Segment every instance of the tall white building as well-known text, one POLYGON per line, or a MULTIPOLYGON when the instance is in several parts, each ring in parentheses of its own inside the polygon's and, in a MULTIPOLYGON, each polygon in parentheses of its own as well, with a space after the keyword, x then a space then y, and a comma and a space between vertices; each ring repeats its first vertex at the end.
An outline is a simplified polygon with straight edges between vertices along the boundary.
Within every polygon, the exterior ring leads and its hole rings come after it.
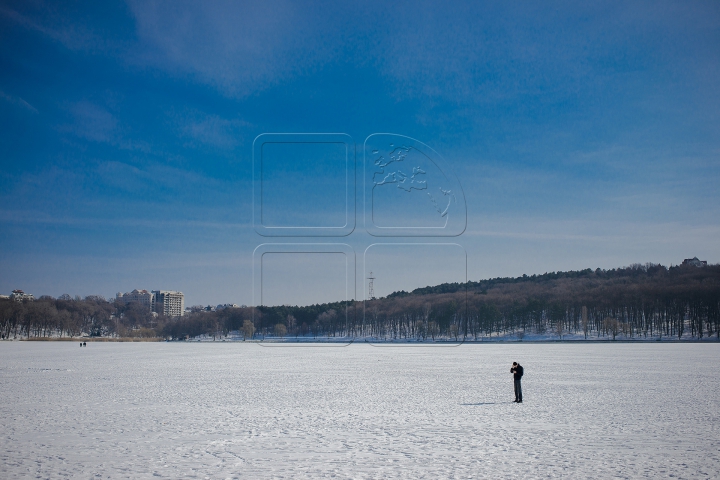
POLYGON ((185 308, 184 303, 184 296, 182 292, 157 290, 153 292, 154 311, 169 317, 176 317, 183 316, 185 308))

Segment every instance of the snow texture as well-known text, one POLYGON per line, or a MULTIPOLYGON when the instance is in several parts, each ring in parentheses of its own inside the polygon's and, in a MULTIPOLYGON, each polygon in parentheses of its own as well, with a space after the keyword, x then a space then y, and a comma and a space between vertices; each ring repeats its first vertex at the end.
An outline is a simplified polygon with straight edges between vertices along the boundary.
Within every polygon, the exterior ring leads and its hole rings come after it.
POLYGON ((90 343, 82 349, 74 342, 0 342, 0 477, 5 478, 378 478, 717 478, 720 474, 720 383, 717 378, 720 344, 498 344, 450 346, 261 346, 245 343, 90 343), (510 363, 518 360, 525 368, 523 404, 514 404, 510 363))

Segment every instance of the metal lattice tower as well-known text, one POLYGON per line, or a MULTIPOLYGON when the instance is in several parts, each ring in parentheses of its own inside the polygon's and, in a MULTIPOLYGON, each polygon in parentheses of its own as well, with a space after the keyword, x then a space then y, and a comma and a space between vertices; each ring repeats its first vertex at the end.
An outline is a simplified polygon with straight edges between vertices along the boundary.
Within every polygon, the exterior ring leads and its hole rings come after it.
POLYGON ((371 270, 370 275, 370 276, 366 278, 369 280, 368 289, 368 294, 369 300, 371 300, 375 299, 373 285, 374 287, 374 282, 375 276, 374 278, 373 274, 371 270))

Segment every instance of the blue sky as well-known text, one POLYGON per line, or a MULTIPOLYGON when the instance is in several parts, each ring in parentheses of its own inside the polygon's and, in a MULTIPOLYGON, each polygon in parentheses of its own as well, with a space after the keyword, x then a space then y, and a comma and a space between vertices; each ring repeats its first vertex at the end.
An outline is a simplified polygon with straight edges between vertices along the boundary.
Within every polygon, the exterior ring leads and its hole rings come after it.
MULTIPOLYGON (((691 256, 720 263, 720 81, 720 5, 716 2, 603 2, 592 5, 563 2, 525 3, 373 2, 351 5, 335 2, 66 2, 4 1, 0 7, 0 293, 17 288, 36 294, 109 295, 138 288, 182 290, 189 304, 252 303, 252 250, 263 241, 329 241, 325 239, 263 239, 252 227, 252 139, 267 132, 346 133, 358 147, 357 166, 361 168, 363 139, 377 131, 407 135, 432 147, 461 182, 467 206, 467 230, 451 240, 467 251, 467 276, 472 279, 655 262, 674 265, 691 256)), ((362 189, 358 184, 356 228, 351 236, 332 239, 352 246, 357 255, 357 289, 361 297, 363 251, 378 239, 364 231, 362 189)), ((412 279, 398 270, 397 277, 377 280, 391 290, 412 288, 412 279)), ((312 292, 287 293, 287 303, 301 303, 312 292)), ((286 277, 301 284, 304 273, 290 266, 286 277)), ((318 205, 317 213, 333 211, 330 203, 318 205)))

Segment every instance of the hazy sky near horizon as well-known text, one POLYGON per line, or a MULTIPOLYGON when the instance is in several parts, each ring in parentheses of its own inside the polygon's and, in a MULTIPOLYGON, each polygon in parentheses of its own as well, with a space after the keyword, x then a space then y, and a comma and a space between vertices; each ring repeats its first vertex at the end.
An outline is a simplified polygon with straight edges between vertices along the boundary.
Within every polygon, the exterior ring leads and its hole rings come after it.
MULTIPOLYGON (((468 279, 656 262, 670 265, 692 256, 720 263, 720 2, 608 1, 583 6, 574 2, 361 2, 87 2, 2 1, 0 13, 0 294, 19 288, 37 295, 112 295, 137 288, 183 290, 187 304, 252 303, 253 249, 264 242, 340 242, 353 247, 356 297, 363 297, 365 250, 376 242, 452 242, 466 250, 468 279), (363 141, 377 131, 409 136, 431 147, 442 156, 443 170, 459 177, 467 207, 467 227, 462 235, 448 238, 381 238, 368 235, 363 219, 363 141), (357 145, 356 182, 338 185, 327 170, 305 162, 277 167, 276 211, 279 219, 286 205, 315 205, 313 214, 329 220, 350 213, 356 228, 348 237, 262 238, 253 228, 253 139, 268 132, 345 133, 357 145), (355 202, 336 208, 355 185, 355 202), (303 186, 315 182, 318 188, 303 196, 303 186), (296 183, 281 175, 291 170, 296 183)), ((305 303, 312 274, 304 261, 272 267, 287 303, 305 303)), ((411 288, 424 259, 411 257, 376 281, 376 294, 411 288)))

